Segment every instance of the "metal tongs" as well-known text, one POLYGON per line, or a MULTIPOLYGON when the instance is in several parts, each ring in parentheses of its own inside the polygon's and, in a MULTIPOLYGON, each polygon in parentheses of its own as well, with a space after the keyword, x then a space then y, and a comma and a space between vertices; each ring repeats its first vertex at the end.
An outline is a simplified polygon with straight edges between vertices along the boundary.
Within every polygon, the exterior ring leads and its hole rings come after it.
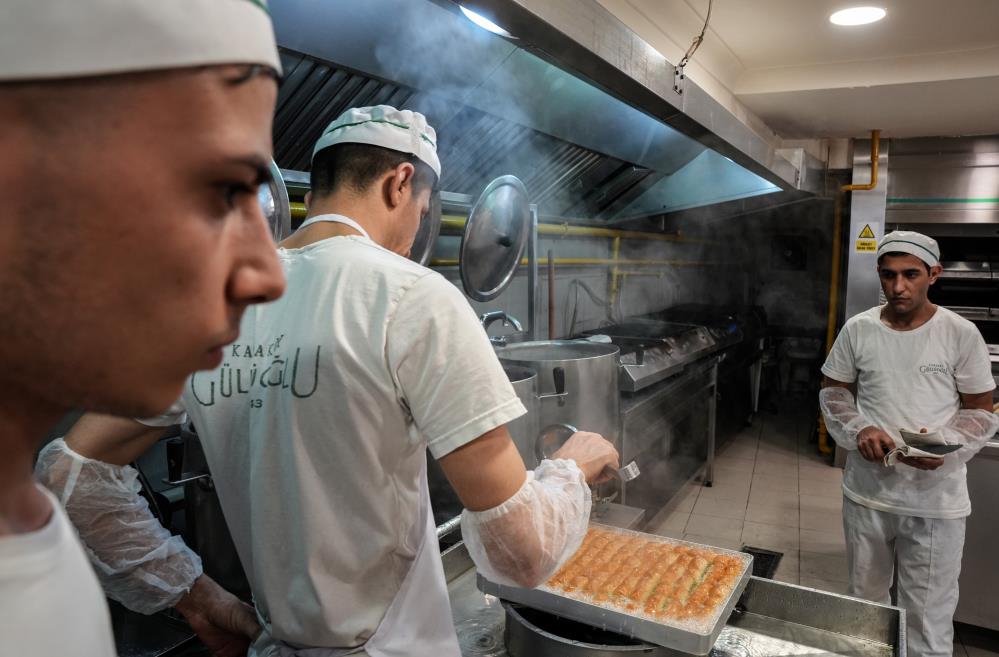
MULTIPOLYGON (((539 433, 535 447, 536 455, 539 461, 545 458, 549 458, 566 440, 579 431, 574 425, 559 423, 547 427, 539 433)), ((616 477, 623 483, 631 481, 640 476, 640 470, 636 462, 632 461, 622 468, 617 469, 606 467, 605 472, 616 477)))
POLYGON ((633 461, 621 468, 616 470, 612 468, 605 468, 605 471, 608 471, 619 478, 623 484, 633 480, 640 475, 640 470, 636 462, 633 461))

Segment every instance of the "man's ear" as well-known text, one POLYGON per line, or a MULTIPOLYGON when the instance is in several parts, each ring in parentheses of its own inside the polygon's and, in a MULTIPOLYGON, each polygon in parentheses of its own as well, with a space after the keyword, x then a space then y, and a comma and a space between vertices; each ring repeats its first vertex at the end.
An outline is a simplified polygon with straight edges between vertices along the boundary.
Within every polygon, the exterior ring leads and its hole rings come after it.
POLYGON ((306 194, 304 198, 304 204, 307 212, 309 210, 313 196, 311 189, 306 194))
POLYGON ((390 208, 395 208, 403 204, 406 198, 407 190, 411 193, 413 179, 415 172, 415 168, 413 164, 406 162, 397 166, 392 172, 386 181, 387 185, 387 200, 390 208))
POLYGON ((930 280, 930 285, 934 284, 938 278, 942 271, 942 265, 938 264, 931 267, 929 276, 930 280))

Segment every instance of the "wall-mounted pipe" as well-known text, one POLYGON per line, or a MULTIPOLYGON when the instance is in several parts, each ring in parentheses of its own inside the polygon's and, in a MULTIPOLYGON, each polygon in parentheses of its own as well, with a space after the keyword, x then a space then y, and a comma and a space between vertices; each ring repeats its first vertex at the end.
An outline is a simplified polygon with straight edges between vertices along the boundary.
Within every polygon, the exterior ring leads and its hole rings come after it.
MULTIPOLYGON (((630 239, 648 241, 657 241, 711 245, 717 245, 721 243, 710 240, 701 240, 677 235, 632 231, 628 231, 598 227, 571 225, 567 223, 540 223, 538 232, 542 235, 565 237, 593 237, 630 239)), ((441 228, 446 230, 459 231, 464 230, 465 218, 457 215, 444 215, 442 219, 441 228)), ((291 202, 292 218, 304 218, 307 213, 304 203, 291 202)))
POLYGON ((620 260, 621 237, 615 237, 613 241, 612 252, 612 259, 615 264, 610 271, 610 275, 608 299, 609 306, 612 312, 615 304, 619 283, 619 271, 618 264, 620 260))
MULTIPOLYGON (((736 266, 740 264, 736 262, 717 262, 701 261, 667 260, 624 259, 616 261, 612 259, 592 258, 556 258, 554 261, 556 265, 577 266, 594 266, 611 267, 617 265, 641 266, 678 267, 715 267, 736 266)), ((435 259, 430 261, 430 266, 435 267, 458 266, 458 259, 435 259)), ((526 266, 529 259, 523 258, 520 264, 526 266)))
POLYGON ((554 252, 548 249, 547 268, 548 306, 548 339, 552 340, 556 339, 555 286, 555 265, 554 252))
MULTIPOLYGON (((632 231, 627 231, 598 227, 570 225, 566 223, 539 223, 538 231, 540 235, 559 237, 589 237, 614 239, 618 238, 648 241, 659 241, 679 243, 706 244, 711 245, 719 242, 689 238, 678 235, 673 235, 632 231)), ((465 219, 455 215, 445 215, 442 219, 442 229, 460 231, 464 229, 465 219)))
MULTIPOLYGON (((869 191, 875 189, 878 183, 878 163, 880 152, 880 130, 871 130, 871 181, 866 184, 851 184, 839 186, 836 191, 834 205, 834 222, 832 240, 832 255, 825 352, 827 355, 832 348, 836 334, 839 289, 841 276, 841 253, 843 237, 842 216, 843 194, 848 191, 869 191)), ((833 448, 829 442, 828 435, 823 416, 819 413, 818 433, 820 454, 828 455, 833 453, 833 448)))
POLYGON ((878 178, 879 141, 880 130, 872 130, 871 135, 871 182, 864 184, 851 184, 842 186, 842 191, 867 191, 872 190, 877 186, 878 178))
MULTIPOLYGON (((835 339, 838 309, 838 297, 841 268, 842 228, 842 202, 843 194, 842 189, 837 189, 835 194, 834 209, 834 223, 832 237, 832 248, 829 299, 827 314, 827 329, 825 351, 827 355, 831 349, 835 339)), ((824 418, 820 411, 818 423, 818 447, 820 454, 829 455, 833 453, 833 449, 829 442, 827 429, 824 422, 824 418)))

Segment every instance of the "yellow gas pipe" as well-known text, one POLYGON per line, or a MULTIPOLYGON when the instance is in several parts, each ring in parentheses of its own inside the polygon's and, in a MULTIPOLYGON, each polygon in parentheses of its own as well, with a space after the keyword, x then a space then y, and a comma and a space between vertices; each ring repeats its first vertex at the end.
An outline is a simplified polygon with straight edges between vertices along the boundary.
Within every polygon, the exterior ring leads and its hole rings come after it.
MULTIPOLYGON (((582 266, 603 266, 612 267, 618 265, 657 267, 719 267, 731 265, 734 263, 674 260, 623 259, 615 260, 611 258, 555 258, 553 262, 557 265, 582 266)), ((458 266, 458 259, 435 259, 430 261, 430 266, 458 266)), ((529 261, 525 257, 519 264, 527 266, 529 261)), ((634 275, 636 272, 628 272, 628 275, 634 275)), ((625 275, 622 271, 618 275, 625 275)))
MULTIPOLYGON (((842 212, 843 192, 850 191, 866 191, 873 190, 878 182, 879 136, 881 130, 873 130, 871 136, 871 179, 869 183, 844 185, 836 191, 834 210, 834 220, 832 250, 832 265, 827 322, 827 332, 825 354, 829 353, 835 340, 839 287, 841 273, 842 223, 842 212)), ((833 448, 829 443, 827 430, 824 423, 824 418, 820 411, 818 424, 819 452, 825 455, 833 454, 833 448)))
POLYGON ((620 258, 621 236, 614 237, 612 248, 612 259, 615 263, 610 272, 610 278, 608 300, 608 304, 611 312, 613 313, 614 304, 618 292, 619 280, 619 269, 618 265, 620 258))
MULTIPOLYGON (((662 277, 662 272, 644 270, 622 271, 620 265, 652 267, 705 267, 722 266, 726 263, 674 260, 620 259, 621 239, 712 245, 720 244, 716 241, 693 239, 678 235, 619 230, 599 227, 571 225, 567 223, 539 223, 538 234, 560 237, 613 238, 612 259, 592 258, 556 258, 552 263, 558 265, 611 267, 608 299, 613 304, 620 289, 620 279, 627 276, 652 275, 662 277)), ((463 217, 455 215, 443 215, 440 228, 447 230, 458 231, 463 229, 466 221, 463 217)), ((291 202, 291 213, 293 218, 305 218, 307 211, 304 203, 291 202)), ((458 259, 433 259, 429 264, 436 267, 458 266, 458 259)), ((527 259, 522 259, 521 264, 528 265, 527 259)))
MULTIPOLYGON (((567 223, 541 223, 538 227, 539 234, 562 237, 597 237, 631 239, 647 241, 661 241, 681 243, 702 244, 713 245, 719 242, 708 240, 702 240, 676 235, 621 230, 598 227, 571 225, 567 223)), ((465 224, 465 219, 457 215, 443 215, 441 225, 442 229, 459 231, 463 229, 465 224)), ((304 203, 291 202, 291 214, 293 218, 304 218, 307 212, 304 203)))
POLYGON ((880 130, 872 130, 871 139, 871 179, 869 183, 863 184, 851 184, 842 186, 842 191, 867 191, 872 190, 876 187, 878 180, 879 140, 880 130))

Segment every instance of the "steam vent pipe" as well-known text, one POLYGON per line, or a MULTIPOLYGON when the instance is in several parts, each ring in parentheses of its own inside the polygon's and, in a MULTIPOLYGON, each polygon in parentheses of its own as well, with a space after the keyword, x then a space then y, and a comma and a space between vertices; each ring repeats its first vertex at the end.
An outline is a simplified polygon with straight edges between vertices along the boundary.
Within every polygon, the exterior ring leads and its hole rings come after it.
MULTIPOLYGON (((831 350, 836 333, 839 288, 841 275, 842 217, 843 193, 849 191, 867 191, 872 190, 877 186, 878 180, 879 140, 880 130, 872 130, 871 137, 871 179, 869 183, 843 185, 836 193, 834 211, 834 221, 832 245, 832 261, 827 322, 826 355, 831 350)), ((834 451, 829 443, 827 430, 820 411, 819 416, 819 451, 826 456, 834 451)))

